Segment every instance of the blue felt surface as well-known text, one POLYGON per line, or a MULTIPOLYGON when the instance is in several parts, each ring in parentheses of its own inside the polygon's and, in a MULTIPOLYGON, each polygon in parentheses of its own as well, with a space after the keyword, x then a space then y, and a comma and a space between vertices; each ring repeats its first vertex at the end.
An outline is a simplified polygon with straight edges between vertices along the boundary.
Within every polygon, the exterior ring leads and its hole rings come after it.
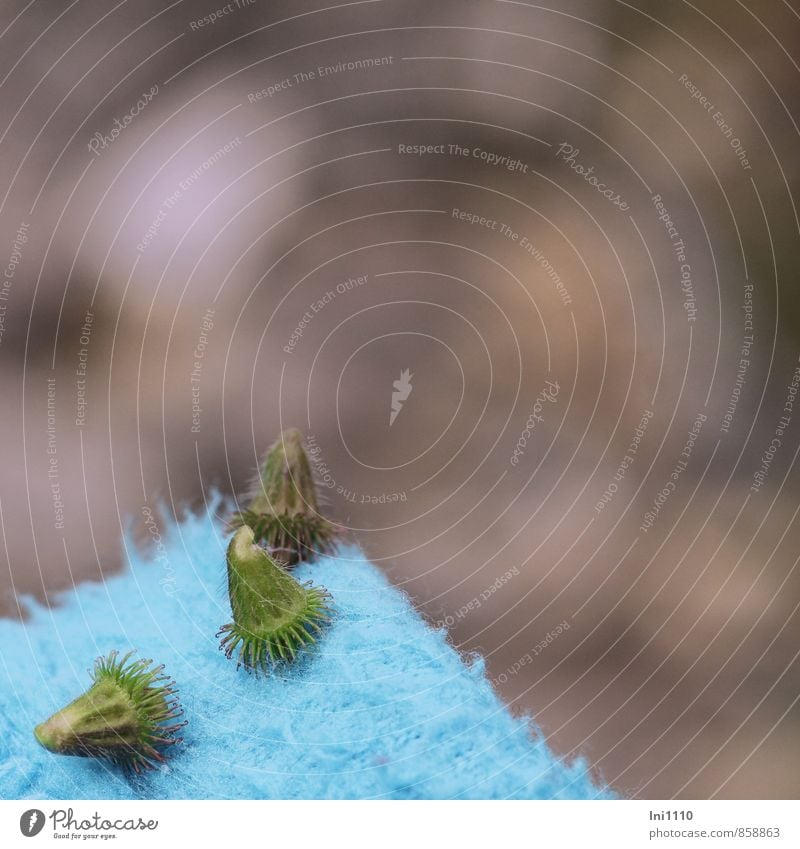
POLYGON ((50 611, 26 599, 31 615, 25 624, 0 619, 0 797, 5 798, 554 798, 593 798, 611 795, 593 785, 582 762, 560 763, 532 733, 532 725, 509 715, 485 678, 481 659, 467 665, 441 633, 430 629, 408 603, 356 549, 301 567, 294 574, 327 586, 334 596, 336 618, 316 651, 267 679, 250 677, 218 652, 215 631, 230 619, 224 574, 225 541, 221 524, 207 515, 188 517, 165 533, 165 548, 150 563, 127 543, 131 569, 102 583, 88 583, 67 594, 50 611), (31 733, 34 726, 83 691, 90 684, 87 672, 96 656, 114 649, 138 648, 140 655, 162 662, 177 682, 189 722, 184 743, 164 767, 141 778, 129 778, 102 762, 51 754, 39 747, 31 733))

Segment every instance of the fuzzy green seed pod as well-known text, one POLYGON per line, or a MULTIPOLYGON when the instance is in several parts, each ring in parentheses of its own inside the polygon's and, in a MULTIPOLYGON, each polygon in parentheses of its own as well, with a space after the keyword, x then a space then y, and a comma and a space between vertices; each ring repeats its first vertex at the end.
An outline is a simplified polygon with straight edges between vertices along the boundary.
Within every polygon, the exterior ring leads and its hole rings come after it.
POLYGON ((220 647, 230 659, 236 652, 237 668, 242 665, 249 671, 267 673, 271 666, 280 661, 292 661, 301 648, 316 641, 314 636, 330 618, 328 603, 330 596, 324 588, 312 586, 310 582, 302 584, 281 568, 265 550, 254 543, 254 533, 250 527, 244 526, 235 533, 229 545, 227 555, 228 589, 234 621, 220 629, 217 636, 223 636, 220 647))
POLYGON ((302 434, 296 429, 290 429, 282 433, 265 456, 259 478, 254 487, 254 494, 246 510, 235 513, 230 522, 232 529, 247 525, 253 529, 256 541, 265 545, 281 564, 290 568, 299 562, 333 551, 338 533, 334 525, 324 518, 319 511, 316 487, 310 462, 303 445, 302 434))
POLYGON ((183 741, 175 733, 187 723, 174 721, 183 713, 172 680, 163 673, 164 666, 151 667, 151 660, 132 660, 133 651, 120 658, 115 650, 106 657, 100 657, 95 661, 92 686, 82 695, 35 728, 34 734, 39 743, 51 752, 69 755, 102 758, 137 772, 148 769, 165 760, 162 750, 183 741))

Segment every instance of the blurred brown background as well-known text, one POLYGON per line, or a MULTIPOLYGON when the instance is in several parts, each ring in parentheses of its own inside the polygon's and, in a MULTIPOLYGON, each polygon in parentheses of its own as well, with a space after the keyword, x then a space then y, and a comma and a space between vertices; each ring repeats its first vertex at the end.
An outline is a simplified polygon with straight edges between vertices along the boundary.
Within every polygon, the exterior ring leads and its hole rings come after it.
POLYGON ((646 797, 796 797, 798 792, 797 529, 800 404, 792 410, 797 362, 799 11, 793 2, 516 2, 230 2, 31 4, 6 0, 2 14, 2 259, 0 358, 2 445, 3 614, 18 615, 17 594, 44 596, 121 567, 120 534, 128 526, 143 534, 142 508, 200 506, 213 489, 241 494, 260 455, 282 427, 298 425, 312 442, 329 513, 464 651, 482 651, 498 690, 515 710, 532 713, 555 750, 568 758, 580 753, 621 793, 646 797), (393 384, 409 369, 411 390, 390 427, 393 384))

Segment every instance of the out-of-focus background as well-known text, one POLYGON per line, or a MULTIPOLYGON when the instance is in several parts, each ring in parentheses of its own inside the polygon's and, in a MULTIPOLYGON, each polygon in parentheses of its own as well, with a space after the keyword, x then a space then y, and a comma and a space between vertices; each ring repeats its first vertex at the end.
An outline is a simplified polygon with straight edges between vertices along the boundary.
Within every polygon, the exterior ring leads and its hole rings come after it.
POLYGON ((644 797, 796 797, 798 793, 798 473, 798 174, 800 14, 796 2, 559 2, 360 0, 353 2, 79 2, 64 4, 5 0, 0 21, 2 204, 0 208, 0 418, 2 436, 0 613, 17 617, 21 594, 43 597, 122 568, 121 534, 128 528, 143 546, 153 546, 163 512, 202 507, 212 490, 241 495, 263 450, 288 425, 305 431, 330 515, 462 650, 482 652, 496 687, 514 711, 531 713, 558 754, 583 757, 622 794, 644 797))

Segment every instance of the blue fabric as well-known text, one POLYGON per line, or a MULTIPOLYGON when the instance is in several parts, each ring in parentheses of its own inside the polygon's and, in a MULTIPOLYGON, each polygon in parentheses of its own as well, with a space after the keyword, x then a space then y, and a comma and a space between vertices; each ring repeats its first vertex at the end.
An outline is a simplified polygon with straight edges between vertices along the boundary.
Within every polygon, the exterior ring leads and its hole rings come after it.
POLYGON ((426 625, 403 594, 389 585, 381 573, 354 548, 295 570, 296 577, 327 586, 334 597, 336 616, 317 649, 267 679, 250 677, 219 652, 215 631, 231 619, 225 587, 223 526, 208 515, 189 515, 166 531, 163 547, 142 557, 126 539, 130 569, 101 583, 88 583, 61 597, 51 610, 25 598, 30 615, 25 624, 0 619, 0 798, 139 798, 598 798, 612 795, 593 784, 582 761, 565 764, 555 758, 529 722, 513 718, 493 692, 479 657, 466 662, 439 632, 426 625), (138 648, 140 657, 155 658, 176 679, 189 723, 183 747, 173 749, 168 764, 142 777, 130 778, 103 762, 51 754, 35 743, 33 727, 86 689, 94 658, 113 649, 138 648))

